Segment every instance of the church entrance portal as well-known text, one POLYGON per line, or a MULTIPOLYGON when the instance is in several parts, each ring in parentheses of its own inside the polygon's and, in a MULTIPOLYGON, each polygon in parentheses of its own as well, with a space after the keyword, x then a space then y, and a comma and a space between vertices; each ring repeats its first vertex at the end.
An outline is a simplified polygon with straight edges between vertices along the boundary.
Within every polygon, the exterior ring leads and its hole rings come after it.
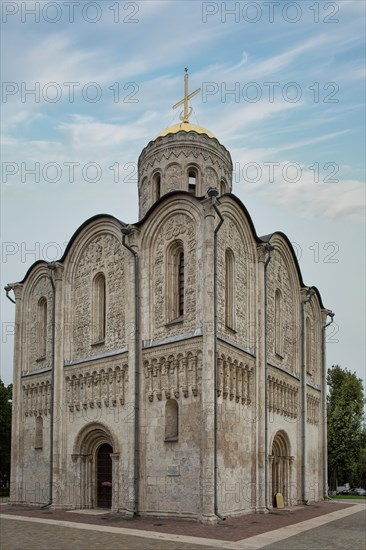
POLYGON ((75 441, 72 457, 76 477, 80 480, 79 490, 74 503, 77 508, 105 508, 115 510, 118 508, 118 503, 119 493, 118 489, 119 471, 119 454, 118 443, 108 428, 101 423, 93 422, 84 427, 79 433, 75 441))
POLYGON ((290 505, 291 501, 290 489, 291 485, 292 464, 294 457, 290 456, 290 446, 287 434, 283 431, 279 431, 274 438, 272 446, 272 453, 269 457, 270 461, 270 467, 272 475, 272 504, 275 505, 275 495, 280 492, 283 496, 285 506, 290 505))
POLYGON ((114 452, 112 448, 109 444, 104 444, 98 449, 97 456, 97 508, 111 508, 112 502, 112 460, 110 455, 114 452))

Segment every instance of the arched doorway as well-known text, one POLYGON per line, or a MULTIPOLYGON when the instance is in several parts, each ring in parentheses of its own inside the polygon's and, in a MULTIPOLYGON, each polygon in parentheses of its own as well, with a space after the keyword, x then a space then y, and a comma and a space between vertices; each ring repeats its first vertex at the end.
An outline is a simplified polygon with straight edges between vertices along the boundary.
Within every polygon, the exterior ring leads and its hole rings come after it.
POLYGON ((112 504, 112 463, 111 454, 113 454, 113 449, 109 444, 105 443, 100 446, 97 452, 97 508, 111 508, 112 504))
POLYGON ((93 422, 84 427, 79 433, 75 441, 72 457, 75 477, 80 481, 79 491, 75 495, 75 500, 74 505, 79 508, 94 508, 96 507, 113 509, 118 509, 119 489, 118 491, 119 475, 119 461, 118 442, 107 427, 100 423, 93 422))
POLYGON ((269 457, 270 461, 270 469, 272 476, 272 504, 275 505, 275 495, 280 492, 283 496, 285 506, 290 505, 292 500, 290 492, 292 475, 292 464, 294 457, 290 455, 290 443, 287 435, 283 430, 277 432, 273 440, 272 447, 272 451, 269 457))

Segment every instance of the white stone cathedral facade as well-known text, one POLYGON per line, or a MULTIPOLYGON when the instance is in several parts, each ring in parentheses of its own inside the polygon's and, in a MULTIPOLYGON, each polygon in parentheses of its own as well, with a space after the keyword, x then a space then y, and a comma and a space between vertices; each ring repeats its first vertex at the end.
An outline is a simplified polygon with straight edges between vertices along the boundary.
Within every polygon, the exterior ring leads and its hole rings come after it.
POLYGON ((11 490, 11 502, 53 506, 57 508, 109 508, 120 513, 194 518, 207 523, 252 511, 265 512, 273 507, 276 493, 282 493, 286 506, 322 499, 326 493, 325 372, 324 328, 328 314, 315 287, 305 287, 293 248, 285 235, 279 232, 259 238, 244 204, 232 192, 232 161, 229 152, 209 131, 184 121, 165 130, 145 147, 138 160, 139 222, 128 226, 114 217, 100 214, 86 221, 74 234, 62 258, 52 264, 38 260, 19 283, 12 284, 16 305, 11 490))

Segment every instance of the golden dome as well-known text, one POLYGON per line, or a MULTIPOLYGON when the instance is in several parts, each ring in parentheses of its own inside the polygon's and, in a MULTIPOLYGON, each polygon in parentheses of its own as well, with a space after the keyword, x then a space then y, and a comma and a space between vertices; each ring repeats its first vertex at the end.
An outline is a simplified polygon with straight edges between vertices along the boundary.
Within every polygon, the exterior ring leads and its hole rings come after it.
POLYGON ((192 124, 188 122, 182 122, 164 129, 157 135, 155 139, 159 137, 168 135, 169 134, 176 133, 180 131, 187 131, 185 132, 194 131, 200 134, 206 134, 208 137, 213 138, 215 137, 213 133, 206 129, 200 126, 192 124))

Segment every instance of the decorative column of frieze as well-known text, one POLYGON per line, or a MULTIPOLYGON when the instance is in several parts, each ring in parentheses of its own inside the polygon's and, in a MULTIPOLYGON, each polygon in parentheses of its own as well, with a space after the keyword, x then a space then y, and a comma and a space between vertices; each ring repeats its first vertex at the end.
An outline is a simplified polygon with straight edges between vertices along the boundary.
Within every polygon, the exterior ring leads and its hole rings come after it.
POLYGON ((167 390, 168 386, 167 364, 167 363, 164 357, 161 361, 161 395, 163 395, 166 397, 167 390))
POLYGON ((279 414, 281 410, 281 403, 280 386, 280 382, 277 378, 276 380, 276 412, 279 414))
POLYGON ((116 370, 116 393, 117 391, 116 400, 120 403, 118 404, 124 405, 125 395, 125 379, 124 381, 125 373, 125 368, 124 366, 121 368, 117 367, 116 370))
POLYGON ((102 372, 102 383, 103 399, 104 405, 108 408, 110 404, 109 393, 109 377, 108 372, 103 371, 105 372, 102 372))
POLYGON ((237 364, 235 368, 236 370, 236 401, 238 404, 241 400, 242 392, 242 364, 238 365, 237 364))
POLYGON ((111 369, 110 368, 108 373, 109 387, 109 399, 111 407, 116 405, 116 398, 115 377, 115 373, 116 372, 111 369))
POLYGON ((294 386, 291 385, 290 388, 290 398, 289 396, 290 402, 290 416, 291 418, 295 418, 296 413, 295 404, 295 390, 294 386))
POLYGON ((237 363, 234 362, 230 363, 230 400, 233 400, 235 396, 236 388, 236 364, 237 363))
POLYGON ((309 423, 313 423, 313 412, 312 408, 313 404, 313 400, 312 396, 309 396, 308 398, 308 402, 307 406, 308 410, 308 421, 309 423))
POLYGON ((42 415, 42 399, 43 387, 42 383, 37 385, 37 414, 38 416, 42 415))
POLYGON ((35 384, 34 390, 35 396, 35 400, 34 415, 37 416, 38 416, 40 407, 39 404, 39 384, 35 384))
POLYGON ((202 354, 198 352, 197 356, 194 356, 193 361, 193 379, 192 392, 195 397, 198 395, 198 380, 199 372, 201 377, 202 375, 202 354))
POLYGON ((189 357, 188 364, 188 387, 191 387, 193 395, 197 395, 197 357, 191 354, 189 357))
POLYGON ((290 393, 290 414, 291 418, 295 418, 296 413, 295 404, 295 390, 293 386, 291 386, 290 393))
POLYGON ((184 356, 180 358, 179 364, 179 368, 180 376, 179 375, 180 381, 180 387, 182 388, 182 392, 184 397, 188 397, 188 393, 187 364, 187 358, 184 356))
POLYGON ((175 398, 179 399, 179 363, 177 359, 175 358, 172 363, 173 373, 172 377, 174 390, 173 391, 175 398))
POLYGON ((171 365, 171 361, 168 357, 168 360, 164 362, 165 378, 165 384, 164 391, 166 399, 170 399, 171 397, 171 392, 170 373, 171 365))
POLYGON ((79 411, 81 407, 81 374, 78 378, 74 379, 74 393, 75 405, 75 409, 79 411))
POLYGON ((38 415, 42 415, 43 413, 43 406, 44 398, 43 400, 44 392, 44 382, 42 381, 39 386, 39 404, 38 402, 39 407, 38 411, 38 415))
POLYGON ((66 397, 70 412, 71 411, 73 411, 73 385, 72 380, 68 375, 66 378, 66 397))
POLYGON ((156 374, 157 372, 156 381, 156 396, 159 401, 162 399, 162 390, 161 373, 161 369, 162 365, 160 361, 159 360, 156 364, 156 374))
POLYGON ((316 424, 319 424, 319 415, 320 403, 320 399, 317 399, 316 402, 315 419, 316 424))
POLYGON ((285 416, 288 417, 290 416, 290 385, 287 383, 285 383, 285 416))
POLYGON ((97 403, 99 397, 98 392, 99 394, 98 374, 95 372, 93 372, 90 377, 90 398, 89 405, 92 410, 93 410, 97 403))
POLYGON ((292 404, 293 388, 291 384, 288 384, 288 415, 291 419, 293 416, 293 408, 292 404))
POLYGON ((247 403, 248 399, 248 371, 246 365, 243 370, 242 381, 242 404, 247 403))
POLYGON ((101 389, 102 377, 100 373, 100 372, 95 375, 94 382, 94 396, 97 408, 101 408, 102 402, 101 393, 101 389))
POLYGON ((153 401, 153 368, 151 364, 152 363, 148 363, 147 369, 148 377, 148 397, 149 401, 153 401))
POLYGON ((86 409, 87 406, 86 401, 86 397, 85 392, 86 394, 85 382, 85 378, 81 375, 79 375, 79 382, 80 402, 80 407, 86 409))
POLYGON ((230 379, 229 362, 225 359, 223 362, 223 398, 226 399, 229 393, 230 379))
POLYGON ((94 407, 93 392, 93 380, 92 375, 88 374, 85 378, 86 392, 86 405, 92 408, 94 407))
POLYGON ((279 380, 279 413, 282 414, 283 412, 283 384, 282 380, 279 380))
POLYGON ((252 402, 254 393, 254 387, 255 383, 254 380, 254 376, 253 367, 248 367, 248 386, 247 395, 248 395, 247 402, 249 406, 252 402))
POLYGON ((34 384, 32 384, 32 415, 36 416, 37 412, 37 401, 36 388, 34 384))
POLYGON ((270 376, 268 376, 268 411, 271 412, 272 408, 272 381, 270 376))
POLYGON ((157 392, 159 391, 158 384, 158 370, 157 361, 158 360, 154 359, 152 361, 152 386, 153 396, 157 397, 157 392))
POLYGON ((44 405, 44 393, 45 385, 44 381, 42 381, 39 387, 40 392, 39 409, 39 415, 43 415, 44 405))
POLYGON ((282 414, 283 416, 284 408, 285 408, 284 405, 285 402, 284 397, 284 384, 283 380, 280 380, 280 414, 282 414))

